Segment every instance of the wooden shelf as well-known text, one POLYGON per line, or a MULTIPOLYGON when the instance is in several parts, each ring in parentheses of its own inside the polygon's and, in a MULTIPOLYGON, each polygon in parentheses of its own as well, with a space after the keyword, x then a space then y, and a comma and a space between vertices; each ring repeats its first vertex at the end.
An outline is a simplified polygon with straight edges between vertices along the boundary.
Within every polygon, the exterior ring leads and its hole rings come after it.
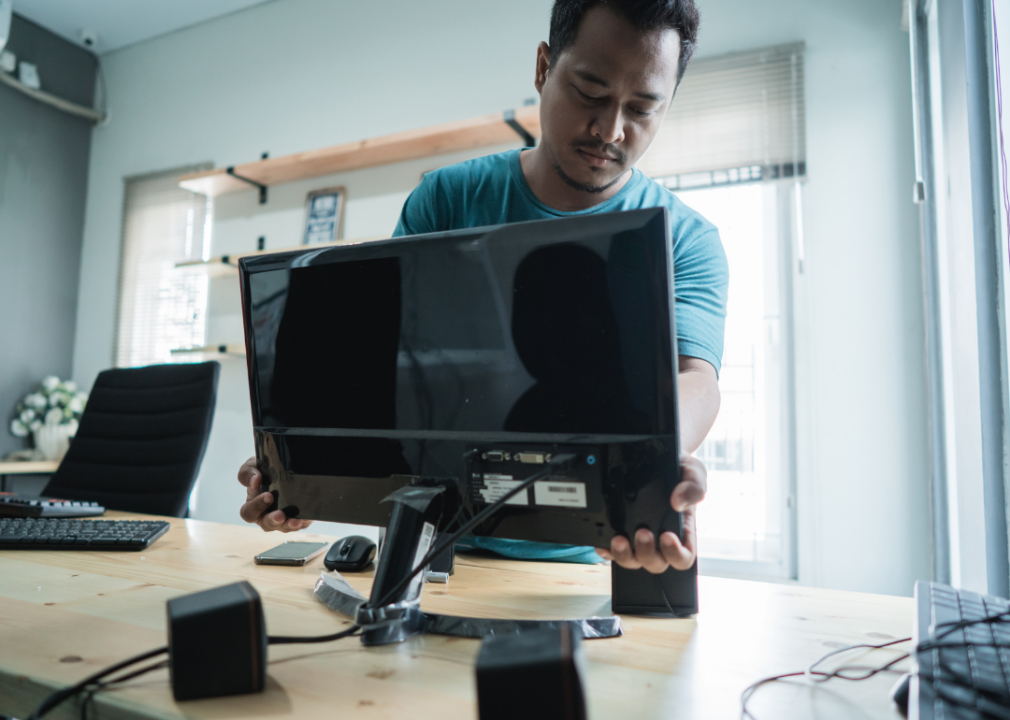
POLYGON ((343 144, 321 149, 237 165, 227 169, 217 169, 184 175, 180 179, 180 186, 191 191, 213 197, 242 190, 254 189, 253 185, 234 176, 240 176, 264 187, 304 179, 449 153, 504 144, 521 139, 519 133, 508 121, 512 120, 536 139, 541 135, 539 105, 532 105, 509 111, 343 144))
POLYGON ((282 248, 229 254, 213 257, 206 260, 194 260, 180 261, 175 264, 175 268, 205 268, 209 270, 222 267, 226 268, 237 269, 237 263, 240 258, 281 253, 308 249, 312 249, 345 245, 350 245, 378 240, 388 239, 384 236, 372 236, 374 237, 340 240, 324 243, 320 243, 282 248))
POLYGON ((96 110, 73 103, 45 91, 31 88, 23 84, 16 78, 0 70, 0 82, 19 91, 37 100, 67 113, 87 119, 96 124, 103 122, 106 116, 96 110))
POLYGON ((47 474, 54 473, 57 469, 59 465, 59 461, 4 461, 0 463, 0 475, 31 474, 47 474))
POLYGON ((172 349, 170 353, 174 355, 181 354, 194 354, 198 353, 205 354, 219 354, 240 355, 244 356, 247 350, 243 344, 222 344, 220 345, 212 345, 186 348, 172 349))

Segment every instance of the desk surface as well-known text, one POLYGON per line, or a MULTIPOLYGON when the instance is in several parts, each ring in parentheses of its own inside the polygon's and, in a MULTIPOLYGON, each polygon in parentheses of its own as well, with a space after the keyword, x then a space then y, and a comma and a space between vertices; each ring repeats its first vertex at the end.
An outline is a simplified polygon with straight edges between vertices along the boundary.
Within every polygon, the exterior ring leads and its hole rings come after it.
MULTIPOLYGON (((311 588, 323 568, 319 558, 302 567, 256 566, 251 557, 284 539, 257 529, 190 520, 172 520, 172 530, 142 553, 0 551, 0 715, 26 716, 46 694, 122 659, 165 644, 165 601, 176 596, 248 578, 263 596, 268 632, 279 636, 336 632, 348 622, 316 601, 311 588)), ((801 669, 832 648, 862 642, 876 643, 910 634, 913 614, 912 599, 707 577, 700 579, 700 614, 692 619, 623 618, 624 637, 584 642, 590 718, 739 718, 739 692, 759 677, 801 669)), ((88 718, 365 718, 476 719, 474 664, 480 642, 425 635, 394 646, 364 648, 355 637, 326 645, 279 646, 270 649, 266 693, 175 704, 164 669, 97 696, 88 718)), ((558 618, 609 614, 609 568, 460 557, 449 585, 426 584, 421 605, 431 611, 470 616, 558 618)), ((758 718, 898 718, 886 695, 896 677, 883 675, 861 683, 836 681, 812 689, 800 683, 774 683, 759 690, 750 707, 758 718)), ((877 665, 896 656, 886 650, 847 659, 877 665)), ((47 718, 78 718, 77 704, 68 701, 47 718)), ((348 581, 367 595, 372 574, 348 574, 348 581)), ((330 539, 302 532, 297 539, 330 539)))

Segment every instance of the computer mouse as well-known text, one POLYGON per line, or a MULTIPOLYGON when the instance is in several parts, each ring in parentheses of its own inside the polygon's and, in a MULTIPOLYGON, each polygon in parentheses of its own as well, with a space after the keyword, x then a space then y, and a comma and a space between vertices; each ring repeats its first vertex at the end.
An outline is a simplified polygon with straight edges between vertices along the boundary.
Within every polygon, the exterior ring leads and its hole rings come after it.
POLYGON ((911 675, 907 673, 900 678, 891 691, 891 697, 896 705, 899 712, 902 716, 907 718, 909 698, 909 684, 911 675))
POLYGON ((327 569, 342 572, 358 572, 364 570, 374 559, 376 552, 376 544, 364 536, 348 536, 337 541, 329 548, 324 560, 324 565, 327 569))

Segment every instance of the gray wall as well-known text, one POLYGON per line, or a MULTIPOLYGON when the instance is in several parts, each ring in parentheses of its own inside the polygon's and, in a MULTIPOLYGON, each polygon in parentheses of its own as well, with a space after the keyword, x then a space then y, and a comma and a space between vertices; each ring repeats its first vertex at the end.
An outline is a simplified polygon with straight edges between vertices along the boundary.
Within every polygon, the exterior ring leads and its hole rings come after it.
MULTIPOLYGON (((69 115, 41 103, 5 85, 0 85, 0 417, 5 425, 0 432, 0 456, 27 444, 9 433, 9 416, 17 400, 47 374, 70 377, 75 333, 79 271, 92 126, 89 121, 69 115)), ((20 59, 37 64, 43 89, 75 103, 92 106, 97 60, 89 53, 15 14, 7 47, 20 59)))

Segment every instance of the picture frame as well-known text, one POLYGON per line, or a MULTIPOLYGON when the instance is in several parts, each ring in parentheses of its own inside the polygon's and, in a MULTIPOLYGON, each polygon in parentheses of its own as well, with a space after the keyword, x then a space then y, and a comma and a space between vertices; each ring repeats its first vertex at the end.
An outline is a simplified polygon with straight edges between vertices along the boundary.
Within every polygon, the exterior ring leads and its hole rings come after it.
POLYGON ((309 192, 306 198, 306 209, 302 245, 308 245, 332 242, 342 238, 342 228, 343 214, 346 195, 346 188, 342 186, 320 189, 309 192))

